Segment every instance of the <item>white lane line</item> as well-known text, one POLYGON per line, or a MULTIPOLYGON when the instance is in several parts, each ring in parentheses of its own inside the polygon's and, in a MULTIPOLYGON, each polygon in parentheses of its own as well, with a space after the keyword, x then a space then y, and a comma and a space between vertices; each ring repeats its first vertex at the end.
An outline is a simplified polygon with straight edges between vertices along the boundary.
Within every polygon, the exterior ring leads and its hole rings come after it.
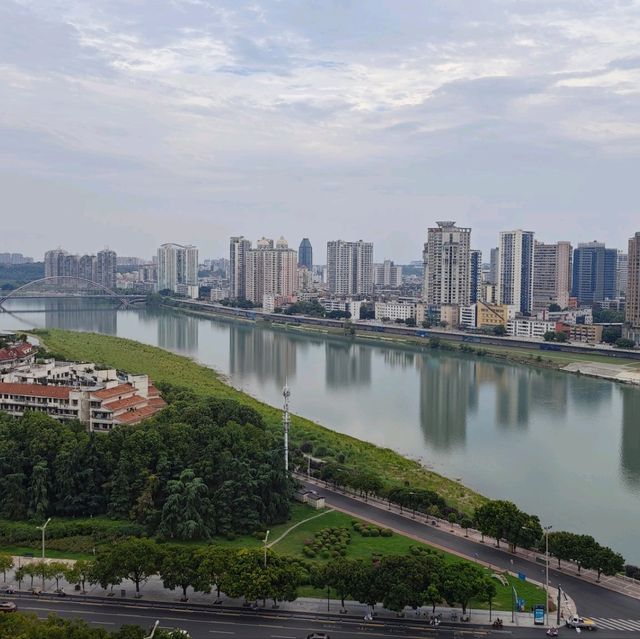
POLYGON ((296 639, 296 637, 295 636, 287 635, 271 635, 269 636, 273 639, 296 639))
POLYGON ((623 627, 621 629, 630 630, 638 630, 638 624, 632 620, 622 619, 617 619, 615 620, 611 620, 612 623, 616 623, 623 627))
POLYGON ((212 630, 208 631, 211 633, 230 635, 234 635, 237 633, 230 631, 212 630))

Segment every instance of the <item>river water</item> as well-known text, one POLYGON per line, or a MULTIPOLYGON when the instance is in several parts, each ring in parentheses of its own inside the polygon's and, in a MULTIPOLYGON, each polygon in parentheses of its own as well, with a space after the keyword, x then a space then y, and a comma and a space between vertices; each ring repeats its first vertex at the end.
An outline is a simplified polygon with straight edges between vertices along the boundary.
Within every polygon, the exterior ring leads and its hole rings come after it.
POLYGON ((115 310, 88 300, 15 300, 4 303, 9 312, 0 313, 0 329, 47 327, 94 331, 130 338, 190 356, 226 375, 233 385, 273 405, 281 405, 281 391, 286 378, 291 389, 291 410, 337 431, 392 448, 449 477, 454 478, 488 496, 513 500, 523 509, 540 515, 543 524, 587 534, 623 553, 628 562, 640 562, 640 389, 563 373, 485 360, 470 356, 395 346, 189 315, 166 309, 115 310))

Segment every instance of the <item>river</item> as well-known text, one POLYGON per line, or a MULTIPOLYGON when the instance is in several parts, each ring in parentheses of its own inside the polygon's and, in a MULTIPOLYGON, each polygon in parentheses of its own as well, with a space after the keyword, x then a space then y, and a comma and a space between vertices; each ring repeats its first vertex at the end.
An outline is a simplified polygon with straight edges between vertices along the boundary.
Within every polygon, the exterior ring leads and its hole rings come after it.
POLYGON ((457 354, 342 338, 190 315, 166 309, 113 309, 93 301, 68 300, 11 300, 4 303, 9 312, 0 313, 0 329, 47 327, 94 331, 130 338, 190 356, 226 375, 233 385, 271 404, 279 406, 285 378, 291 387, 291 410, 335 430, 393 449, 490 497, 514 500, 523 509, 540 515, 543 525, 589 534, 622 553, 629 562, 640 563, 640 390, 606 381, 457 354))

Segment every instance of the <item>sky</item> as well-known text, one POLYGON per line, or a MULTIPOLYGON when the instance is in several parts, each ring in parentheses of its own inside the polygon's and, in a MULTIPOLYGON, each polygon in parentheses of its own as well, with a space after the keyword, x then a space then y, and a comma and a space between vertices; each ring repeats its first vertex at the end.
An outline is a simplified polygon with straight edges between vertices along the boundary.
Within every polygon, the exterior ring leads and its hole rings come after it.
POLYGON ((1 0, 0 9, 0 248, 37 257, 57 245, 74 252, 94 252, 108 245, 121 255, 150 256, 161 242, 194 243, 203 258, 227 255, 229 235, 286 237, 295 249, 304 235, 313 242, 315 263, 323 263, 328 239, 373 241, 375 261, 390 258, 401 264, 420 258, 428 227, 443 219, 472 227, 472 245, 485 251, 496 244, 499 231, 525 227, 543 241, 601 241, 620 249, 640 226, 640 0, 257 0, 1 0))

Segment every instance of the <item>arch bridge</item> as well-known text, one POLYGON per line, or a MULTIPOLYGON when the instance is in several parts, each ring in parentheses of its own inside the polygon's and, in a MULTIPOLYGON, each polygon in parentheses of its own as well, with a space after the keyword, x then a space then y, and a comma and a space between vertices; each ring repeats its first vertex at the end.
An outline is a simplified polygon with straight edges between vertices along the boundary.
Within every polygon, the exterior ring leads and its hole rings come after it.
POLYGON ((0 309, 7 300, 14 299, 72 298, 113 299, 118 301, 122 305, 127 306, 132 302, 144 300, 145 295, 123 295, 112 290, 100 283, 84 278, 72 276, 51 276, 32 281, 9 292, 5 295, 0 297, 0 309))

